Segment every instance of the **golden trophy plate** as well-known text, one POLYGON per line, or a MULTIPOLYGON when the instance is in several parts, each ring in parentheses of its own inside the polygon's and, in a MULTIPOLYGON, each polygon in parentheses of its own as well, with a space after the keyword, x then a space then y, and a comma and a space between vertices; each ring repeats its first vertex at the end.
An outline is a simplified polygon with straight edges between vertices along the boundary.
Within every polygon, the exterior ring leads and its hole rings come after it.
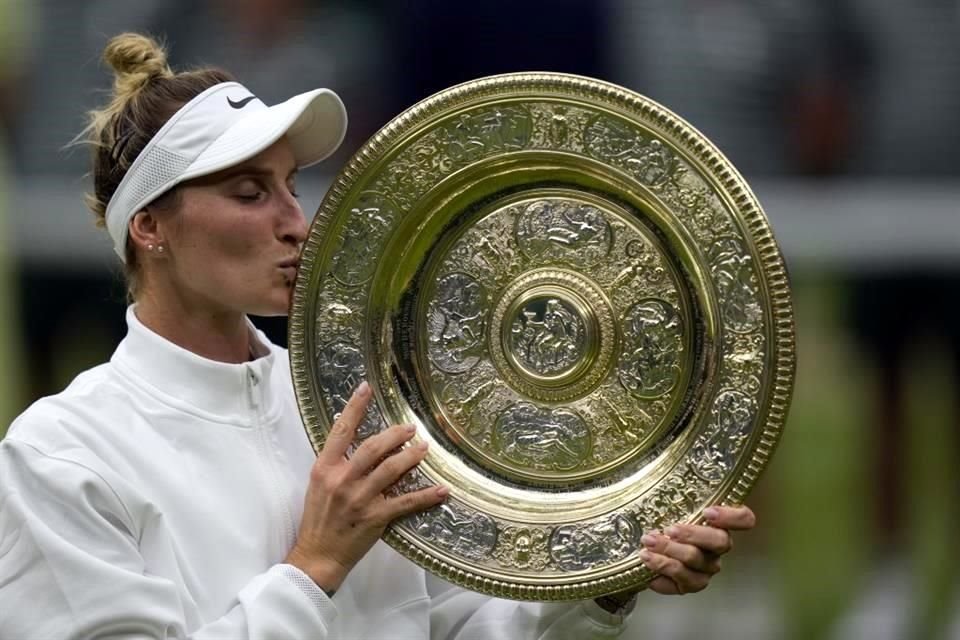
POLYGON ((585 599, 647 584, 653 577, 638 558, 642 532, 677 522, 700 522, 706 505, 741 502, 772 454, 784 424, 794 378, 794 326, 787 273, 770 227, 755 197, 731 164, 697 131, 654 101, 615 85, 577 76, 541 73, 494 76, 443 91, 402 113, 365 144, 333 182, 316 216, 303 251, 290 320, 290 353, 297 396, 311 443, 319 452, 329 427, 361 380, 368 380, 375 393, 358 441, 396 423, 414 423, 431 450, 422 464, 396 484, 397 493, 437 483, 452 487, 444 505, 392 523, 384 539, 412 561, 458 585, 495 596, 540 601, 585 599))

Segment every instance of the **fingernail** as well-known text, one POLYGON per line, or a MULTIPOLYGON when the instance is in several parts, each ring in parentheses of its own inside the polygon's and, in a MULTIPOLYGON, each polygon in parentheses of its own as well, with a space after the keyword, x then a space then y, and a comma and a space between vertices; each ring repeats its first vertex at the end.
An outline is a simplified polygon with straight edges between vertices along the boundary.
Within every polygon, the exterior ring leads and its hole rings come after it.
POLYGON ((416 431, 416 426, 412 424, 408 424, 403 426, 406 433, 411 434, 415 433, 416 431))
POLYGON ((427 442, 426 441, 422 441, 418 443, 417 442, 416 448, 421 451, 425 451, 427 450, 429 446, 427 442))
POLYGON ((719 515, 719 510, 714 507, 710 507, 705 509, 703 513, 704 517, 708 520, 715 520, 719 515))
POLYGON ((450 494, 449 493, 449 488, 445 486, 439 486, 436 490, 436 494, 440 497, 445 497, 450 494))
POLYGON ((647 563, 652 559, 652 553, 646 549, 640 550, 639 556, 642 562, 647 563))
POLYGON ((675 538, 680 535, 680 529, 675 526, 671 526, 665 529, 665 534, 671 538, 675 538))
POLYGON ((370 393, 370 389, 369 384, 364 380, 358 387, 356 391, 356 395, 361 398, 367 397, 370 393))
POLYGON ((657 539, 654 535, 648 534, 644 534, 641 538, 641 543, 648 547, 652 547, 656 545, 657 539))

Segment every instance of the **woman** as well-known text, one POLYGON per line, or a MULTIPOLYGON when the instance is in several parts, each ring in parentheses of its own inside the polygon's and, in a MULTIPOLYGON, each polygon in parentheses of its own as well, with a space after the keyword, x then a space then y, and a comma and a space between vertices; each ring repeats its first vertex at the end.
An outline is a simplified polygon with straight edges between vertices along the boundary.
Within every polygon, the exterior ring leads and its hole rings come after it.
MULTIPOLYGON (((348 461, 345 455, 371 394, 362 383, 334 426, 320 455, 314 456, 299 419, 286 354, 253 328, 246 316, 286 314, 307 227, 295 193, 296 171, 329 156, 342 140, 347 120, 340 99, 327 90, 312 91, 269 109, 225 72, 211 69, 175 74, 167 67, 163 50, 149 38, 127 33, 110 40, 103 55, 117 73, 113 101, 92 117, 89 134, 95 148, 91 205, 124 263, 133 303, 127 312, 128 332, 109 362, 83 373, 62 393, 36 402, 14 424, 0 449, 0 638, 100 636, 274 638, 580 638, 618 635, 634 598, 632 593, 583 603, 540 605, 497 600, 456 588, 426 574, 377 540, 391 519, 438 505, 449 492, 443 486, 385 499, 383 490, 423 458, 424 449, 412 446, 385 458, 413 436, 412 426, 396 425, 365 441, 348 461)), ((731 544, 727 530, 753 527, 753 512, 741 507, 707 510, 715 527, 683 526, 645 537, 644 561, 661 575, 650 586, 663 594, 702 590, 731 544)))

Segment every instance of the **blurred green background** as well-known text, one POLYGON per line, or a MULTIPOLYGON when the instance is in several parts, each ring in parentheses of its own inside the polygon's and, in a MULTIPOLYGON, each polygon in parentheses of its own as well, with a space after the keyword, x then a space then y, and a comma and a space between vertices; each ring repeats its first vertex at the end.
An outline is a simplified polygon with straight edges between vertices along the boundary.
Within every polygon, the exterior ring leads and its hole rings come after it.
MULTIPOLYGON (((337 167, 389 118, 428 94, 464 80, 505 71, 558 70, 604 78, 644 93, 680 114, 714 141, 753 185, 769 217, 791 270, 797 323, 798 371, 792 410, 780 447, 750 500, 761 525, 741 537, 711 589, 685 598, 642 597, 629 638, 960 640, 960 584, 954 559, 960 492, 955 469, 960 461, 960 325, 956 317, 960 287, 960 3, 955 0, 653 0, 442 2, 438 1, 154 0, 132 3, 115 0, 0 0, 0 363, 0 432, 33 398, 61 390, 79 371, 106 360, 123 333, 124 288, 108 243, 83 207, 87 165, 85 150, 64 148, 83 126, 83 113, 103 100, 110 78, 97 59, 108 36, 124 30, 148 31, 166 38, 173 65, 216 64, 228 68, 269 103, 320 85, 339 91, 351 115, 351 132, 340 153, 301 183, 303 208, 314 210, 337 167)), ((284 341, 283 322, 262 323, 274 339, 284 341)))

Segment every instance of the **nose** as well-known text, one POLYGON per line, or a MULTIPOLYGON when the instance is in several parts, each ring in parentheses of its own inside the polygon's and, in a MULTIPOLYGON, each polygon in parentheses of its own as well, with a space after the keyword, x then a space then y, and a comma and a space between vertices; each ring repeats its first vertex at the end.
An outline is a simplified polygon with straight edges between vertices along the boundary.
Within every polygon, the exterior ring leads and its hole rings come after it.
POLYGON ((284 242, 296 245, 298 247, 304 243, 308 234, 308 226, 300 204, 293 195, 289 195, 285 203, 280 227, 279 234, 284 242))

